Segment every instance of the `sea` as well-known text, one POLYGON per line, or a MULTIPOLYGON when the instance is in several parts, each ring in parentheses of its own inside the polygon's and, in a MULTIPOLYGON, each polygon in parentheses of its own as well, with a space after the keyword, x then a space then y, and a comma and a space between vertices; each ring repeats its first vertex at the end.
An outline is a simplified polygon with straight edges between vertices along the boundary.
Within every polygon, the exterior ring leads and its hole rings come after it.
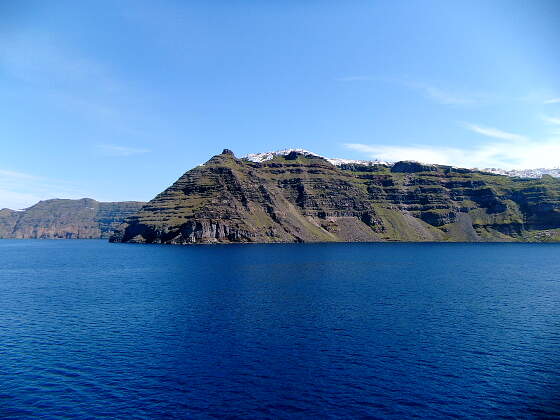
POLYGON ((100 240, 0 240, 0 419, 61 418, 143 419, 232 418, 332 418, 405 419, 475 418, 479 419, 560 418, 560 245, 508 243, 365 243, 206 245, 184 246, 113 244, 100 240))

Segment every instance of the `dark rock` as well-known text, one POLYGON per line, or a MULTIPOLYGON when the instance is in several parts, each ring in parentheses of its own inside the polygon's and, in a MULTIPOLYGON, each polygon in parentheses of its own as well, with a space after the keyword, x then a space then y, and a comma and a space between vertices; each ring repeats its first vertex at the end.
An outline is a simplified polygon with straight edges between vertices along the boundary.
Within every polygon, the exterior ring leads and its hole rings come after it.
POLYGON ((408 173, 429 172, 434 172, 438 171, 438 167, 435 165, 428 165, 413 161, 401 161, 395 163, 391 168, 391 172, 398 173, 408 173))

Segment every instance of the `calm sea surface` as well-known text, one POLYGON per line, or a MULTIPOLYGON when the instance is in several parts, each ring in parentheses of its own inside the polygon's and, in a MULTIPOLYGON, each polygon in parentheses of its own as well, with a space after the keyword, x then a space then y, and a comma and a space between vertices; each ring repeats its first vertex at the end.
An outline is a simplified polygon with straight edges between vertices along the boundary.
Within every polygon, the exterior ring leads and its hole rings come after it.
POLYGON ((560 416, 560 244, 317 244, 201 246, 149 246, 112 244, 102 241, 65 241, 0 240, 0 418, 233 418, 443 418, 552 418, 560 416))

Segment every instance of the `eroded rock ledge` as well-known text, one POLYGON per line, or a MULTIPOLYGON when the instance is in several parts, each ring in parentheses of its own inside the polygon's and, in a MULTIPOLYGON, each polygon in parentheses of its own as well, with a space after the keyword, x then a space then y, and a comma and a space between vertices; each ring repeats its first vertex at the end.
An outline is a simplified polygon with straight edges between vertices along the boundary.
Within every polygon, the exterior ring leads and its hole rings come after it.
POLYGON ((555 241, 560 239, 560 180, 550 177, 539 179, 519 179, 471 170, 438 165, 426 165, 415 162, 398 162, 392 165, 351 162, 335 165, 326 159, 310 153, 294 151, 283 155, 275 155, 261 161, 236 158, 231 150, 225 149, 222 154, 212 157, 208 162, 187 172, 172 185, 148 203, 137 213, 127 219, 110 239, 115 242, 186 244, 197 243, 349 241, 555 241))

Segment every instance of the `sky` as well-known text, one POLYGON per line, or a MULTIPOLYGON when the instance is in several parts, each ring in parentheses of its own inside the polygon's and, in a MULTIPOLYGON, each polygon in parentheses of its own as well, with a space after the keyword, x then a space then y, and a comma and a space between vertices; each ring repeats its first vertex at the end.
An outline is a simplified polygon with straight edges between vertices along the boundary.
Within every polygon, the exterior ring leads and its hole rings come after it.
POLYGON ((44 199, 89 197, 102 201, 149 200, 190 169, 229 147, 237 155, 301 147, 324 156, 354 159, 411 160, 468 167, 516 169, 560 166, 560 15, 560 2, 555 0, 509 1, 496 0, 434 1, 427 0, 347 1, 292 0, 162 1, 61 1, 1 0, 0 11, 0 208, 22 209, 44 199))

